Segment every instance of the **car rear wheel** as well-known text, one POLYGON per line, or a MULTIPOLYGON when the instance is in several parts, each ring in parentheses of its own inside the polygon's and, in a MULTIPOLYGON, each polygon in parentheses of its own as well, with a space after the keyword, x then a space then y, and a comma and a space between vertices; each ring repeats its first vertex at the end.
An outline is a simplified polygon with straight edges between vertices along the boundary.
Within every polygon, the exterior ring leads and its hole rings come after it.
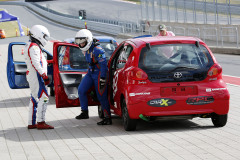
POLYGON ((227 121, 228 114, 222 115, 220 115, 213 113, 211 117, 213 123, 215 127, 222 127, 226 125, 227 121))
POLYGON ((137 120, 138 119, 131 119, 129 116, 127 107, 125 99, 123 99, 122 104, 122 116, 124 129, 127 131, 132 131, 136 130, 137 120))
POLYGON ((99 118, 103 119, 104 117, 104 113, 101 106, 102 105, 98 105, 98 114, 99 118))

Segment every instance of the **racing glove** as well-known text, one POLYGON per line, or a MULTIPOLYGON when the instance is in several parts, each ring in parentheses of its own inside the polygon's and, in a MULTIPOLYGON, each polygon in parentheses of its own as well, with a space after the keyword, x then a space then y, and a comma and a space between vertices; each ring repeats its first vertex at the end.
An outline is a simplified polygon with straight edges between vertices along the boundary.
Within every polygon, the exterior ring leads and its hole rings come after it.
POLYGON ((103 89, 105 87, 106 83, 106 79, 102 77, 101 77, 99 82, 100 88, 101 89, 103 89))
POLYGON ((48 76, 44 73, 42 76, 43 79, 45 84, 46 85, 50 84, 50 81, 48 76))

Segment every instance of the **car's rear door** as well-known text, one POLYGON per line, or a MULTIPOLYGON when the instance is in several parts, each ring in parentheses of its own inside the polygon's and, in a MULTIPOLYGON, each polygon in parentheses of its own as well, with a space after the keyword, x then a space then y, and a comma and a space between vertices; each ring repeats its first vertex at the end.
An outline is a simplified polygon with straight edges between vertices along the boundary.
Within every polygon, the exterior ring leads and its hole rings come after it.
MULTIPOLYGON (((88 65, 83 54, 77 45, 68 43, 60 42, 56 42, 54 43, 53 54, 53 60, 54 76, 53 74, 54 80, 55 93, 56 107, 58 108, 67 107, 80 106, 78 92, 78 87, 83 77, 86 75, 87 71, 88 65)), ((93 100, 90 95, 90 91, 89 90, 88 97, 88 106, 97 105, 100 103, 93 100)))

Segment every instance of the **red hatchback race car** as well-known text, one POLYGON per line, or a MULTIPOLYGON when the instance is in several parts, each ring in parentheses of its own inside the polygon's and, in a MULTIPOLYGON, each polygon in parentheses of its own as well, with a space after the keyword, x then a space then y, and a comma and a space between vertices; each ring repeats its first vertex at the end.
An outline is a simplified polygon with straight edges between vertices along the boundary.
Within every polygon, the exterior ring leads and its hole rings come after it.
MULTIPOLYGON (((122 117, 125 130, 135 130, 137 125, 138 119, 151 120, 162 118, 160 119, 184 118, 191 119, 196 117, 211 118, 215 127, 223 127, 227 122, 227 116, 229 109, 229 102, 230 96, 227 87, 222 78, 222 69, 205 43, 198 38, 190 37, 179 37, 150 37, 130 39, 123 41, 115 50, 108 62, 109 73, 108 94, 111 110, 111 112, 122 117)), ((87 71, 88 65, 83 54, 77 45, 63 42, 55 42, 53 49, 53 72, 55 92, 56 108, 66 107, 79 106, 78 89, 79 84, 87 71), (63 56, 69 61, 67 67, 63 62, 63 56)), ((98 105, 98 112, 100 118, 104 115, 94 93, 93 87, 89 92, 88 106, 94 106, 98 105)))
POLYGON ((217 62, 212 53, 205 43, 199 39, 191 37, 149 37, 145 38, 139 38, 126 40, 120 44, 113 54, 108 64, 110 77, 109 92, 109 97, 111 108, 115 114, 122 116, 125 130, 136 130, 137 119, 150 120, 160 118, 192 118, 196 117, 211 118, 214 126, 221 127, 225 125, 227 121, 227 116, 229 109, 229 100, 230 96, 227 87, 222 78, 222 68, 217 62))

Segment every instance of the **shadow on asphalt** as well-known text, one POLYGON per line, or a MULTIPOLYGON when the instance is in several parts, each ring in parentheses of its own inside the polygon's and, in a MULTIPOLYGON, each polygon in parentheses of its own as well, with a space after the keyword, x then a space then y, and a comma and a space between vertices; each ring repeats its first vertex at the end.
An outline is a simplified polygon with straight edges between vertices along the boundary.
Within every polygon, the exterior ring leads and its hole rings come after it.
POLYGON ((0 137, 3 137, 12 141, 22 142, 25 141, 39 141, 58 140, 71 139, 92 138, 117 136, 132 136, 142 134, 161 134, 173 132, 189 132, 216 128, 212 125, 202 126, 189 120, 160 120, 152 122, 146 122, 142 120, 139 120, 137 130, 129 132, 125 131, 122 124, 122 118, 115 116, 113 116, 113 124, 108 126, 99 126, 95 123, 100 120, 98 116, 91 116, 90 119, 84 120, 77 120, 73 118, 71 119, 61 119, 54 121, 48 121, 48 123, 52 125, 56 128, 52 130, 38 130, 36 129, 28 130, 27 127, 18 127, 12 128, 5 130, 0 131, 0 137))
MULTIPOLYGON (((13 141, 19 142, 28 141, 44 141, 53 140, 70 139, 93 138, 101 137, 122 136, 129 136, 143 134, 152 134, 150 133, 159 134, 179 132, 187 132, 196 131, 210 129, 214 129, 215 127, 206 123, 197 123, 198 120, 193 121, 191 120, 159 120, 147 122, 140 119, 138 123, 136 131, 130 131, 132 132, 125 131, 122 122, 122 118, 118 116, 114 115, 112 116, 113 124, 108 126, 98 126, 96 123, 101 119, 97 116, 91 116, 90 112, 90 118, 85 120, 76 120, 75 117, 70 117, 65 114, 65 119, 61 119, 56 116, 56 120, 46 122, 55 127, 55 130, 40 130, 34 129, 28 131, 27 126, 21 127, 15 127, 0 131, 0 137, 13 141)), ((28 105, 30 97, 20 97, 22 98, 7 99, 0 101, 0 108, 26 107, 28 105)), ((49 96, 50 100, 50 105, 55 105, 55 97, 49 96)), ((59 108, 62 112, 64 114, 64 108, 59 108)), ((18 122, 13 122, 14 124, 18 124, 18 122)), ((212 121, 209 117, 208 121, 212 121)))
POLYGON ((0 100, 0 108, 9 108, 22 107, 26 107, 26 105, 27 103, 27 107, 30 99, 30 98, 31 97, 23 97, 19 98, 12 98, 8 99, 0 100), (24 104, 25 101, 26 104, 24 104))

